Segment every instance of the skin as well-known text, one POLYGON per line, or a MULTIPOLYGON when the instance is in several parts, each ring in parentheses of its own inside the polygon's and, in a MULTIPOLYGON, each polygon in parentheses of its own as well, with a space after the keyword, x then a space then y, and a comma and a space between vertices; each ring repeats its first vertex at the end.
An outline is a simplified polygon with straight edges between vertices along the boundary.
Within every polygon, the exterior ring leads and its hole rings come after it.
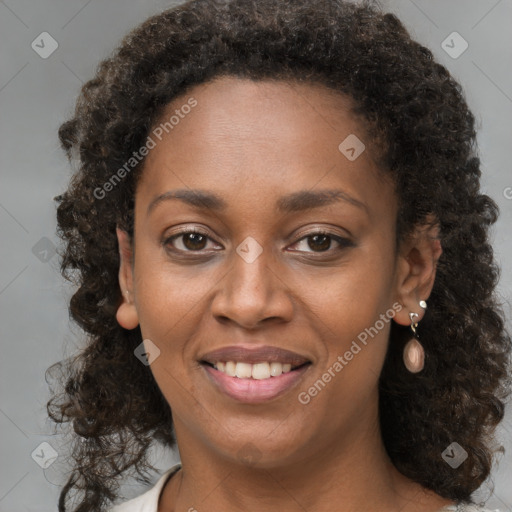
POLYGON ((149 367, 172 409, 182 469, 167 482, 160 499, 158 512, 185 511, 331 511, 334 502, 344 511, 434 511, 453 503, 407 479, 393 467, 382 445, 378 417, 378 379, 386 352, 391 321, 410 326, 409 311, 424 315, 417 303, 430 295, 441 250, 436 228, 421 227, 395 251, 397 201, 392 183, 374 163, 370 141, 356 161, 349 161, 337 147, 351 133, 365 141, 364 127, 350 112, 350 100, 317 84, 297 84, 223 77, 195 87, 166 107, 165 120, 192 95, 199 103, 149 153, 136 191, 134 243, 118 228, 121 262, 119 278, 124 300, 117 312, 118 323, 129 330, 140 324, 144 339, 150 339, 162 351, 149 367), (264 404, 242 404, 220 393, 207 378, 197 359, 206 352, 241 342, 288 348, 313 361, 298 387, 264 404), (297 394, 310 388, 362 332, 397 302, 403 309, 306 405, 299 402, 297 394), (284 195, 303 190, 339 189, 366 205, 362 208, 346 201, 285 214, 276 210, 276 201, 284 195), (228 204, 224 211, 195 208, 179 200, 163 200, 148 213, 148 205, 162 193, 182 188, 214 191, 228 204), (254 262, 248 263, 235 252, 238 245, 250 235, 264 250, 254 262), (187 235, 168 241, 181 227, 201 229, 209 238, 199 241, 187 235), (333 239, 312 241, 315 229, 348 239, 353 245, 341 246, 333 239), (256 455, 251 463, 240 456, 249 445, 256 455))

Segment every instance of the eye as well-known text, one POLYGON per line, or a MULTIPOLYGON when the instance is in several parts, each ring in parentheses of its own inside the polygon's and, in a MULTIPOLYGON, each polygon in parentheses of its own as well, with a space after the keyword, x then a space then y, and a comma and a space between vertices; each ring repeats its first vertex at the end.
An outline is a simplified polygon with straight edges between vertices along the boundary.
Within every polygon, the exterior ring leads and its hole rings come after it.
POLYGON ((300 245, 302 243, 303 247, 305 246, 312 250, 299 249, 300 252, 308 252, 321 253, 328 252, 331 248, 333 239, 338 244, 338 248, 334 250, 340 250, 344 248, 354 246, 354 243, 348 239, 332 233, 321 231, 310 233, 303 237, 293 245, 300 245))
POLYGON ((208 240, 211 240, 207 233, 197 229, 186 228, 188 229, 165 239, 164 244, 165 248, 174 249, 183 252, 197 252, 205 250, 207 245, 208 240))
MULTIPOLYGON (((299 247, 298 252, 326 253, 345 248, 355 246, 351 240, 329 232, 322 231, 318 231, 307 234, 297 241, 294 245, 299 247), (335 241, 338 247, 332 250, 332 242, 335 241)), ((213 242, 207 233, 197 228, 186 228, 180 232, 164 239, 163 245, 168 249, 176 252, 187 253, 200 253, 201 251, 208 250, 208 241, 213 242)))

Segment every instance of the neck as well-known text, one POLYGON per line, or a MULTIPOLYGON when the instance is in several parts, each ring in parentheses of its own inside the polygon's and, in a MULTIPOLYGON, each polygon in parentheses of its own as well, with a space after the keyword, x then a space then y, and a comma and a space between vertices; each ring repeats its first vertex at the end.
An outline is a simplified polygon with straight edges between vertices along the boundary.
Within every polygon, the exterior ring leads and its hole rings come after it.
POLYGON ((259 467, 223 458, 188 436, 185 427, 176 422, 176 434, 179 441, 182 468, 175 477, 170 480, 161 497, 158 512, 196 511, 207 510, 213 512, 233 512, 241 510, 265 510, 269 512, 296 512, 302 510, 314 510, 318 512, 332 512, 334 503, 339 504, 339 510, 346 512, 355 512, 360 510, 382 512, 399 510, 403 512, 422 511, 432 512, 454 503, 428 491, 399 473, 389 459, 383 446, 377 420, 367 432, 355 429, 351 435, 325 443, 321 448, 316 438, 310 447, 304 446, 302 452, 307 454, 286 465, 259 467))

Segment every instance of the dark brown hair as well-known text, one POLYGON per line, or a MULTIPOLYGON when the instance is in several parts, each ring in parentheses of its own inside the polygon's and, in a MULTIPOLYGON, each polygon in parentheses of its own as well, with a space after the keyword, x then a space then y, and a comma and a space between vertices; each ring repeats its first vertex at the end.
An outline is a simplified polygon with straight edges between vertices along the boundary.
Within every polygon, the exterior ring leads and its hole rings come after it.
POLYGON ((380 168, 395 181, 398 200, 397 235, 399 242, 430 214, 438 221, 443 250, 426 314, 419 328, 427 359, 422 373, 412 375, 404 367, 400 357, 409 331, 393 322, 389 347, 380 381, 380 417, 383 440, 392 462, 404 475, 447 498, 466 502, 490 473, 492 462, 491 436, 502 415, 510 387, 509 370, 511 342, 495 292, 499 273, 488 238, 488 229, 496 220, 499 211, 494 201, 480 191, 480 164, 476 153, 474 119, 465 102, 461 88, 444 67, 434 61, 430 50, 413 41, 397 18, 374 7, 335 0, 194 0, 151 17, 127 35, 111 57, 101 62, 94 78, 83 85, 73 117, 59 127, 60 142, 77 169, 68 188, 58 199, 58 229, 63 242, 62 273, 78 286, 70 302, 70 314, 87 335, 87 345, 76 355, 53 366, 62 370, 63 390, 48 401, 48 413, 54 422, 72 424, 74 469, 60 496, 59 511, 100 511, 115 498, 120 477, 131 470, 144 482, 149 468, 148 449, 155 441, 170 448, 174 443, 171 411, 148 368, 132 353, 142 340, 140 330, 126 331, 116 322, 115 313, 122 299, 118 282, 119 259, 115 225, 132 234, 135 185, 143 160, 101 199, 97 191, 143 144, 168 103, 193 87, 223 74, 257 80, 282 80, 320 83, 353 99, 355 114, 366 121, 368 140, 381 150, 380 168), (468 459, 455 470, 445 463, 440 454, 454 440, 468 452, 468 459), (80 502, 73 510, 65 506, 73 490, 80 494, 80 502))

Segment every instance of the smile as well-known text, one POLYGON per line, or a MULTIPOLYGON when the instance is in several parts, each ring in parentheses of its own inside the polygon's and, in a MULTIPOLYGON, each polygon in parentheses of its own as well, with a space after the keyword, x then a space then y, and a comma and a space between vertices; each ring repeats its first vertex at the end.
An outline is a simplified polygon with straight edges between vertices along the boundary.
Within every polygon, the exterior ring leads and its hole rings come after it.
POLYGON ((223 394, 239 402, 256 404, 274 399, 286 393, 296 386, 311 365, 310 361, 294 368, 288 363, 284 364, 277 362, 270 363, 266 362, 253 364, 229 361, 212 364, 203 361, 202 365, 210 382, 223 394))
MULTIPOLYGON (((284 373, 289 373, 292 369, 292 365, 289 363, 273 362, 263 362, 254 364, 242 362, 227 361, 229 362, 218 362, 213 365, 214 368, 221 372, 226 374, 231 377, 246 378, 250 378, 260 380, 267 379, 273 377, 277 377, 284 373)), ((295 365, 294 370, 300 366, 296 366, 295 365)))

